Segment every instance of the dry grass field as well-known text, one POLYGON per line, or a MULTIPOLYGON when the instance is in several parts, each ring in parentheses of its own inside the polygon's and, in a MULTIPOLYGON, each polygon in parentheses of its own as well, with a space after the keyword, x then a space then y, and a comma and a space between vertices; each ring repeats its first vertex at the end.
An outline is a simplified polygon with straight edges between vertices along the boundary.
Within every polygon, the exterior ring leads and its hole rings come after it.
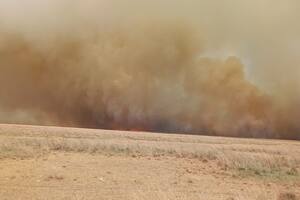
POLYGON ((300 142, 296 141, 245 139, 215 137, 134 132, 129 132, 67 128, 12 125, 0 125, 0 200, 35 199, 43 200, 48 199, 83 199, 103 199, 154 200, 158 199, 167 200, 185 200, 189 199, 202 200, 216 199, 227 200, 295 200, 300 198, 300 142))

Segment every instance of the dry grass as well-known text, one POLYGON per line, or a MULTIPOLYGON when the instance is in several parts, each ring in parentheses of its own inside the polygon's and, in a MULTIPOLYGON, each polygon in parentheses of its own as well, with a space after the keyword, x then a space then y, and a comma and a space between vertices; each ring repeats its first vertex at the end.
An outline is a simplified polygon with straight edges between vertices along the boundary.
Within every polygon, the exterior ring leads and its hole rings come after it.
POLYGON ((143 140, 123 139, 91 139, 77 138, 55 137, 3 137, 0 141, 0 158, 20 158, 24 159, 30 157, 38 157, 55 151, 62 152, 81 152, 93 154, 119 155, 138 156, 152 156, 154 157, 169 156, 181 158, 198 159, 204 162, 211 161, 216 161, 222 170, 236 170, 243 175, 250 175, 267 176, 280 178, 293 177, 298 177, 299 173, 300 159, 298 152, 291 153, 287 151, 276 148, 272 149, 262 149, 266 147, 258 147, 254 145, 242 144, 237 145, 233 150, 231 146, 222 144, 210 145, 199 143, 169 142, 167 141, 160 142, 143 140))
MULTIPOLYGON (((127 195, 132 199, 188 199, 192 196, 196 199, 203 199, 203 194, 208 200, 210 196, 215 200, 219 195, 219 199, 238 200, 298 200, 299 193, 297 189, 300 178, 300 143, 295 141, 279 141, 206 137, 201 136, 173 135, 146 133, 132 133, 127 132, 86 130, 82 129, 68 129, 44 127, 30 127, 0 126, 0 159, 3 159, 3 163, 10 162, 12 167, 19 163, 22 169, 25 162, 34 163, 34 167, 28 164, 30 173, 38 177, 43 176, 37 184, 57 184, 76 185, 77 181, 84 183, 85 177, 70 183, 78 177, 72 177, 77 174, 76 165, 80 173, 83 168, 97 175, 98 186, 102 184, 110 184, 104 181, 111 179, 118 179, 121 187, 126 187, 127 195), (106 159, 118 175, 111 174, 106 177, 105 173, 97 170, 107 165, 97 163, 106 163, 106 159), (218 193, 215 189, 222 190, 216 183, 222 184, 226 182, 224 193, 218 193), (132 176, 142 177, 138 183, 134 182, 130 183, 132 176), (46 173, 37 170, 36 166, 44 170, 49 164, 46 173), (58 171, 52 166, 61 166, 57 168, 66 171, 58 171), (177 188, 182 188, 182 192, 178 192, 177 188), (190 193, 194 190, 202 193, 190 193), (151 172, 151 176, 147 176, 147 172, 151 172), (66 169, 60 167, 68 165, 66 169), (209 186, 211 180, 215 181, 209 186), (159 174, 160 178, 154 178, 159 174), (174 178, 169 182, 170 177, 174 178), (76 162, 79 157, 80 162, 76 162), (172 185, 175 181, 177 185, 172 185), (243 185, 246 181, 248 185, 243 185), (129 193, 128 188, 132 188, 129 193), (114 168, 117 164, 118 168, 114 168)), ((94 176, 90 176, 87 182, 94 180, 94 176)), ((11 174, 17 177, 16 172, 11 174)), ((12 185, 16 184, 10 179, 12 185)), ((113 187, 117 182, 112 182, 113 187)), ((36 184, 35 179, 32 183, 36 184)))

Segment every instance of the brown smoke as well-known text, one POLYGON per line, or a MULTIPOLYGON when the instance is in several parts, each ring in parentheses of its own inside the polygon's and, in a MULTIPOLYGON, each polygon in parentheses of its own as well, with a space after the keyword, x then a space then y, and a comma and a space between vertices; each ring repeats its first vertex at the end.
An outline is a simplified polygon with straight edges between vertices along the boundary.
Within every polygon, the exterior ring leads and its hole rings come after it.
POLYGON ((272 21, 278 12, 282 14, 281 19, 293 24, 294 14, 289 5, 285 14, 284 5, 279 5, 267 13, 259 15, 254 20, 252 14, 247 15, 241 11, 268 7, 268 3, 250 3, 247 8, 239 3, 232 7, 218 1, 189 1, 185 4, 180 1, 135 1, 108 0, 68 1, 31 0, 26 3, 6 0, 0 3, 0 122, 71 126, 129 130, 139 130, 232 136, 300 139, 300 124, 298 120, 300 116, 299 61, 294 51, 299 49, 300 41, 295 34, 299 27, 292 31, 283 21, 277 24, 272 21), (283 37, 281 28, 287 32, 283 37), (237 10, 242 12, 237 19, 237 10), (261 24, 255 24, 259 18, 261 24), (247 24, 249 31, 244 30, 247 24), (256 30, 262 28, 261 32, 256 30))

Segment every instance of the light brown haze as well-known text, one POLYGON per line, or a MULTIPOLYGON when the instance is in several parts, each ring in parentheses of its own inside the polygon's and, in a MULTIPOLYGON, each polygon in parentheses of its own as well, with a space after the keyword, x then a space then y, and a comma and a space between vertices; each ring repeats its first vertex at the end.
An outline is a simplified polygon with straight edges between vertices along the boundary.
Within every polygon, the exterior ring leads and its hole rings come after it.
POLYGON ((129 130, 133 130, 247 137, 300 139, 300 55, 300 26, 298 20, 300 16, 300 2, 296 0, 277 1, 269 0, 239 1, 197 0, 156 0, 150 1, 142 0, 26 0, 5 0, 0 2, 0 123, 19 123, 129 130))

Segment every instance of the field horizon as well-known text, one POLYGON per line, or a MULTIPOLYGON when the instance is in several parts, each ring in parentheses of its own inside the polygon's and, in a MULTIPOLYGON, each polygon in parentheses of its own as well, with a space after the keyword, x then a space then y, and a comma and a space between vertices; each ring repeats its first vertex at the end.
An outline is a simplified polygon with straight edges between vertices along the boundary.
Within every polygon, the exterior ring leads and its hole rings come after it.
POLYGON ((0 123, 0 127, 1 125, 3 126, 7 125, 9 126, 38 127, 63 128, 87 130, 108 131, 116 131, 121 133, 124 132, 129 132, 133 134, 136 133, 146 133, 155 134, 176 135, 198 136, 222 138, 243 139, 253 139, 266 140, 287 141, 300 141, 300 137, 295 137, 294 139, 288 138, 276 138, 261 136, 254 136, 256 137, 250 136, 246 136, 242 134, 240 135, 235 136, 217 135, 211 135, 207 133, 203 132, 197 132, 193 133, 189 132, 182 132, 160 131, 162 132, 147 130, 130 129, 126 129, 118 128, 120 129, 106 128, 84 127, 65 125, 67 126, 52 125, 34 124, 14 123, 0 123))

